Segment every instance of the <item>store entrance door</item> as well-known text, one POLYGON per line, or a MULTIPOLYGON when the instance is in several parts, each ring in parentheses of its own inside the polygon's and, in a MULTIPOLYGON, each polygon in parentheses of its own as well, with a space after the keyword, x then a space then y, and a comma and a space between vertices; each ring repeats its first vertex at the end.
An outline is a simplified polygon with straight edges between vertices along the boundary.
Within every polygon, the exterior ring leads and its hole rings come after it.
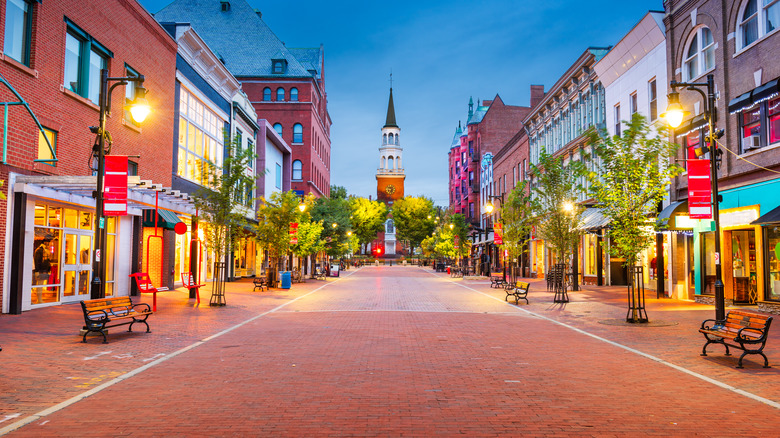
POLYGON ((74 302, 90 298, 90 288, 92 268, 92 262, 91 258, 92 250, 92 233, 89 231, 84 231, 66 230, 64 234, 64 246, 62 267, 62 293, 61 302, 74 302))

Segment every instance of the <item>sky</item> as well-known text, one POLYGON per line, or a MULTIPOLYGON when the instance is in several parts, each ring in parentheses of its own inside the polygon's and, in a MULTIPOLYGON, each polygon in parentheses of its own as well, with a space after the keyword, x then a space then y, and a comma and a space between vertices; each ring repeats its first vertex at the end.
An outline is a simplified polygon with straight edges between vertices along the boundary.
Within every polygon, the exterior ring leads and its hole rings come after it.
MULTIPOLYGON (((469 100, 492 100, 498 93, 506 105, 529 106, 530 84, 542 84, 546 91, 589 46, 613 46, 650 10, 663 10, 662 0, 605 1, 546 0, 534 2, 513 0, 463 1, 459 0, 335 1, 282 1, 248 0, 251 5, 262 12, 262 18, 288 47, 324 47, 325 64, 324 71, 329 113, 333 123, 331 130, 331 184, 345 186, 349 194, 375 198, 381 129, 386 117, 391 71, 397 125, 401 128, 400 140, 406 177, 405 195, 430 197, 437 205, 448 206, 447 154, 459 121, 465 125, 469 100)), ((156 13, 172 0, 138 0, 149 12, 156 13)))

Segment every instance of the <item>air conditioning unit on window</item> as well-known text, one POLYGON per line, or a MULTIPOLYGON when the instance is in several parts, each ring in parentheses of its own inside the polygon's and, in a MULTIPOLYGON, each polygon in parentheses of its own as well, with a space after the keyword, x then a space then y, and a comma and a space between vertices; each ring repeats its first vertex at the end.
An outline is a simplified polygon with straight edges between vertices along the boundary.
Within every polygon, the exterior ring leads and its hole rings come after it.
POLYGON ((742 138, 742 147, 743 151, 748 151, 754 149, 760 148, 760 134, 754 134, 747 137, 742 138))

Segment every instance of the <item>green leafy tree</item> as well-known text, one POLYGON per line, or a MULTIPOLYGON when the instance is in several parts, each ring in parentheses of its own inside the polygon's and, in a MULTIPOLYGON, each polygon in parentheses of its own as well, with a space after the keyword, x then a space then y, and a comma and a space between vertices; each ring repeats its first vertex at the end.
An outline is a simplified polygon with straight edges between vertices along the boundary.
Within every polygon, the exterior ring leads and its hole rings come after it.
POLYGON ((538 221, 538 234, 555 252, 558 263, 568 263, 569 259, 578 243, 582 232, 579 228, 582 211, 582 207, 576 204, 578 195, 582 190, 578 182, 579 177, 583 174, 584 170, 580 162, 574 161, 564 165, 561 158, 550 156, 543 147, 539 156, 539 163, 531 166, 531 172, 535 177, 536 183, 533 189, 534 207, 538 221))
MULTIPOLYGON (((533 226, 538 222, 534 212, 538 209, 536 200, 532 196, 527 184, 524 180, 510 192, 501 208, 501 221, 503 224, 503 236, 504 248, 507 250, 510 260, 518 260, 525 251, 533 226)), ((513 263, 513 268, 510 272, 513 278, 516 277, 513 263)))
MULTIPOLYGON (((676 146, 663 139, 667 137, 664 127, 651 128, 643 116, 635 112, 622 136, 610 136, 604 131, 600 132, 592 131, 588 134, 588 140, 598 160, 597 170, 588 174, 592 195, 602 209, 602 214, 610 220, 610 228, 606 231, 610 242, 608 249, 610 255, 625 259, 625 266, 632 267, 637 264, 640 252, 654 243, 657 225, 649 218, 655 215, 657 207, 667 194, 672 179, 684 170, 672 161, 676 153, 676 146)), ((635 279, 632 275, 630 290, 636 291, 635 279)), ((636 322, 639 318, 635 308, 632 317, 636 322)))
POLYGON ((359 244, 367 244, 376 239, 378 233, 384 230, 384 225, 387 218, 388 211, 386 205, 379 201, 372 201, 362 197, 353 197, 348 200, 351 214, 350 221, 353 234, 356 238, 359 244))
MULTIPOLYGON (((227 255, 248 222, 247 216, 251 216, 252 199, 250 193, 253 193, 254 180, 246 171, 251 161, 255 159, 254 151, 247 149, 243 149, 239 138, 228 139, 226 134, 227 152, 220 167, 211 162, 206 162, 200 172, 203 186, 194 193, 194 202, 202 219, 208 225, 203 227, 205 239, 209 249, 214 252, 216 280, 213 285, 213 294, 224 297, 224 283, 226 279, 227 255)), ((218 301, 217 304, 224 305, 224 301, 218 301)))
POLYGON ((348 234, 351 230, 349 200, 348 202, 346 189, 339 186, 331 186, 331 196, 328 198, 323 197, 317 198, 311 211, 312 220, 316 221, 320 221, 323 225, 322 237, 325 241, 324 246, 324 252, 331 257, 339 257, 344 255, 349 252, 348 234))
MULTIPOLYGON (((273 192, 269 198, 261 198, 261 202, 257 210, 257 217, 258 223, 255 227, 255 237, 260 246, 268 250, 271 261, 271 266, 279 270, 286 270, 287 255, 291 249, 289 232, 291 223, 306 223, 310 221, 308 208, 302 212, 299 207, 301 200, 292 190, 287 192, 273 192)), ((310 195, 303 200, 304 205, 310 205, 314 203, 313 197, 310 195)))
POLYGON ((291 246, 293 254, 300 257, 304 257, 316 254, 319 252, 324 250, 324 242, 321 237, 323 230, 323 225, 321 221, 311 221, 309 215, 306 215, 309 220, 299 223, 297 237, 298 239, 298 243, 291 246))
POLYGON ((424 197, 410 197, 408 196, 395 201, 392 207, 392 216, 396 231, 397 239, 408 241, 410 246, 410 253, 414 254, 414 248, 419 247, 422 241, 433 232, 435 225, 431 219, 436 213, 434 206, 433 201, 424 197))

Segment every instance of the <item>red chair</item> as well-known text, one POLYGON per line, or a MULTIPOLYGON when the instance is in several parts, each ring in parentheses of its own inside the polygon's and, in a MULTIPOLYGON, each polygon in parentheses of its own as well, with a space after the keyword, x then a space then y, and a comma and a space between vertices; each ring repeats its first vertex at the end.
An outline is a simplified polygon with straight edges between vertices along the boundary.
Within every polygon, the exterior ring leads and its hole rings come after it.
POLYGON ((196 283, 191 272, 181 273, 181 277, 183 286, 189 290, 195 289, 196 293, 197 300, 197 304, 200 304, 199 289, 206 284, 194 284, 196 283))
POLYGON ((141 293, 153 293, 153 311, 156 312, 156 298, 157 292, 169 291, 169 287, 161 287, 157 288, 153 286, 151 282, 148 274, 143 272, 139 272, 128 275, 131 277, 134 277, 137 285, 141 293))

